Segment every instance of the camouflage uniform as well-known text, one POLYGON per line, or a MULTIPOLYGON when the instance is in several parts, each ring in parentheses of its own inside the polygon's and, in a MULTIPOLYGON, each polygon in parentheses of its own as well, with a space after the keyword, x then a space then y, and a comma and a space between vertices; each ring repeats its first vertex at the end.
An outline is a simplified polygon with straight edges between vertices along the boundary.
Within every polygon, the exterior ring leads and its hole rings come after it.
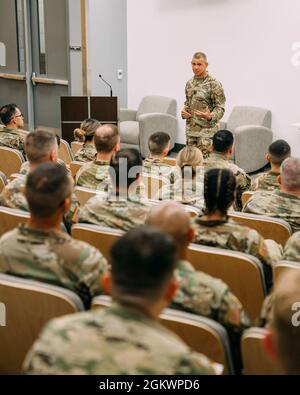
POLYGON ((127 231, 136 227, 144 224, 149 211, 151 207, 145 205, 138 196, 132 196, 125 200, 113 195, 114 194, 110 193, 103 196, 97 195, 89 199, 83 207, 79 209, 78 222, 83 223, 88 223, 106 227, 115 228, 125 231, 127 231))
POLYGON ((271 267, 273 263, 281 259, 282 259, 282 247, 272 240, 265 240, 256 230, 248 228, 249 227, 237 223, 231 219, 206 221, 198 217, 193 222, 195 229, 195 237, 193 242, 198 244, 243 252, 255 256, 263 263, 267 282, 269 287, 271 286, 272 272, 271 267))
POLYGON ((110 161, 105 161, 95 160, 95 161, 84 164, 79 170, 76 175, 75 181, 76 185, 92 189, 95 189, 103 191, 107 191, 111 189, 111 178, 109 173, 110 161))
MULTIPOLYGON (((18 209, 25 211, 29 211, 29 207, 25 195, 25 189, 27 176, 21 175, 7 184, 3 190, 0 196, 0 205, 11 208, 18 209)), ((73 218, 76 213, 78 209, 80 204, 76 195, 72 192, 71 201, 71 206, 69 212, 65 214, 64 218, 66 226, 69 232, 73 222, 73 218)))
POLYGON ((75 161, 86 162, 94 161, 97 154, 96 148, 95 148, 94 144, 86 144, 86 143, 75 153, 74 158, 75 161))
POLYGON ((270 171, 269 172, 258 175, 253 181, 252 179, 250 190, 253 191, 262 190, 269 191, 273 191, 280 188, 279 187, 278 176, 281 174, 270 171))
MULTIPOLYGON (((20 169, 19 174, 24 175, 28 175, 30 171, 30 165, 29 161, 27 161, 22 164, 20 169)), ((58 158, 57 163, 63 166, 65 166, 69 173, 70 171, 67 167, 64 161, 58 158)))
POLYGON ((161 200, 174 200, 183 204, 186 204, 194 206, 200 210, 204 209, 204 198, 203 194, 204 188, 204 180, 203 171, 196 175, 196 179, 191 180, 191 179, 184 181, 181 174, 176 175, 174 184, 166 184, 157 192, 156 199, 161 200))
POLYGON ((175 271, 175 277, 178 285, 178 289, 172 303, 171 307, 211 318, 230 328, 243 329, 249 326, 250 322, 246 315, 240 302, 235 295, 233 295, 227 285, 221 280, 213 277, 201 271, 196 271, 190 263, 186 261, 178 261, 175 271))
POLYGON ((296 232, 289 238, 284 248, 284 253, 283 258, 284 260, 300 262, 300 232, 296 232))
POLYGON ((267 216, 274 217, 282 219, 286 221, 291 225, 293 232, 300 231, 300 197, 284 192, 277 190, 273 192, 263 192, 257 191, 247 202, 243 210, 244 212, 267 216))
POLYGON ((204 164, 205 170, 214 168, 225 169, 229 169, 232 171, 236 178, 237 189, 237 193, 235 205, 235 209, 241 211, 242 207, 241 197, 243 193, 248 190, 251 184, 251 178, 247 175, 245 171, 233 163, 227 160, 221 153, 213 152, 208 159, 205 160, 204 164))
POLYGON ((166 374, 170 375, 185 374, 215 374, 215 365, 204 356, 193 352, 173 333, 156 321, 137 310, 114 304, 110 307, 67 316, 50 321, 45 328, 25 359, 23 368, 26 374, 66 374, 107 375, 166 374))
POLYGON ((27 133, 21 130, 17 129, 11 129, 4 127, 0 132, 0 146, 4 146, 10 148, 19 150, 24 157, 25 158, 26 157, 24 147, 25 138, 27 133))
POLYGON ((262 327, 269 326, 272 320, 273 310, 273 305, 274 293, 272 292, 265 298, 260 314, 260 315, 257 321, 257 326, 262 327))
POLYGON ((199 79, 195 76, 187 82, 185 90, 186 100, 184 104, 187 111, 193 114, 193 110, 204 110, 207 106, 212 114, 212 119, 209 121, 194 115, 190 118, 186 120, 186 127, 187 145, 195 146, 202 150, 204 158, 208 158, 212 143, 212 138, 219 129, 219 120, 223 117, 225 110, 225 102, 226 100, 222 84, 210 75, 209 74, 205 77, 199 79))
POLYGON ((163 161, 159 159, 154 159, 150 157, 147 157, 143 162, 143 174, 155 176, 161 176, 167 179, 172 184, 174 181, 174 174, 175 170, 173 166, 171 166, 163 161))
POLYGON ((84 242, 73 239, 64 232, 56 230, 38 230, 29 228, 21 224, 19 227, 3 235, 0 239, 0 271, 5 273, 52 284, 67 288, 77 293, 82 299, 86 307, 88 307, 92 297, 102 293, 99 279, 101 275, 109 269, 106 260, 97 249, 84 242))

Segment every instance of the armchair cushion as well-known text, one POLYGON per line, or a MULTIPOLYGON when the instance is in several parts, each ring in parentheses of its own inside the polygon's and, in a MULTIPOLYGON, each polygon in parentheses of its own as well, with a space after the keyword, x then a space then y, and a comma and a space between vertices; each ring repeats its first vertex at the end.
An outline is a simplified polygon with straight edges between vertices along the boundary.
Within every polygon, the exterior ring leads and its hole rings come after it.
POLYGON ((227 129, 234 132, 237 127, 245 125, 260 125, 271 129, 271 111, 262 108, 250 106, 237 106, 233 108, 233 109, 229 117, 227 124, 227 129))
POLYGON ((176 116, 176 100, 167 97, 159 96, 147 96, 142 99, 137 112, 137 118, 138 120, 141 115, 148 113, 167 113, 171 115, 176 116))
POLYGON ((120 123, 120 132, 121 142, 127 143, 128 144, 139 145, 139 123, 136 121, 125 121, 120 123))

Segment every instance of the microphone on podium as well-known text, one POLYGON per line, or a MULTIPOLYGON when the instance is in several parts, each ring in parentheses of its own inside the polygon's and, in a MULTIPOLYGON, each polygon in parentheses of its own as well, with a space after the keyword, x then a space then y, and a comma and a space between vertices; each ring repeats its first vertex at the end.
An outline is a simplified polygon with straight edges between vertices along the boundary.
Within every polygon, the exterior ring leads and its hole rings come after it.
POLYGON ((107 85, 109 86, 110 90, 110 96, 112 97, 113 96, 113 92, 112 87, 105 79, 104 80, 101 74, 99 74, 99 78, 107 85))

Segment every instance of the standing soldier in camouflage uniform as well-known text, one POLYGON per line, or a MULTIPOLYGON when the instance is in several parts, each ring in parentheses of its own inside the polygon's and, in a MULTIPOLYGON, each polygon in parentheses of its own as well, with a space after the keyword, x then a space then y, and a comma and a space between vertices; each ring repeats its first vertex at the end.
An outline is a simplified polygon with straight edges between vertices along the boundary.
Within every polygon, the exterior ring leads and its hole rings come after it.
POLYGON ((230 158, 233 152, 233 146, 234 140, 233 135, 230 131, 226 130, 220 130, 214 135, 213 140, 212 152, 209 158, 205 159, 204 165, 205 169, 217 168, 222 169, 226 168, 232 171, 236 178, 236 198, 234 204, 235 209, 238 211, 242 211, 242 204, 241 197, 243 193, 248 190, 251 184, 251 180, 244 170, 240 168, 236 165, 234 163, 230 162, 230 158))
POLYGON ((300 159, 296 158, 287 158, 281 165, 280 175, 278 179, 281 188, 272 192, 262 191, 257 191, 247 202, 243 210, 245 212, 256 214, 266 215, 272 217, 280 218, 286 221, 291 225, 293 232, 300 231, 300 159))
MULTIPOLYGON (((27 200, 25 196, 25 186, 27 178, 27 174, 41 164, 49 162, 58 162, 58 152, 57 141, 55 135, 48 131, 38 130, 34 132, 30 132, 26 137, 25 142, 25 149, 28 160, 29 170, 26 175, 21 174, 16 178, 7 184, 0 195, 0 204, 6 207, 29 211, 27 200)), ((69 232, 74 218, 74 216, 79 206, 79 202, 75 194, 72 192, 72 197, 70 211, 64 216, 64 222, 69 232)), ((65 164, 64 166, 65 170, 67 171, 65 164)))
POLYGON ((229 328, 241 330, 249 326, 249 321, 240 302, 235 295, 232 294, 228 286, 221 280, 212 277, 206 273, 195 270, 191 264, 187 260, 187 248, 194 238, 194 229, 191 227, 189 215, 181 204, 174 202, 165 202, 153 208, 150 213, 147 223, 161 230, 173 237, 176 243, 179 260, 177 261, 175 271, 175 278, 179 286, 172 302, 172 307, 194 313, 214 319, 229 328))
POLYGON ((227 213, 228 209, 233 203, 235 192, 236 180, 232 172, 228 169, 210 169, 205 173, 204 182, 204 197, 206 208, 204 216, 198 217, 194 220, 195 234, 194 243, 242 252, 255 256, 262 262, 265 272, 269 288, 272 283, 272 264, 282 258, 282 247, 272 240, 266 240, 256 231, 238 223, 228 218, 227 213))
POLYGON ((291 148, 288 143, 284 140, 277 140, 270 145, 266 157, 267 161, 271 164, 271 169, 269 172, 263 173, 257 176, 251 183, 251 191, 263 190, 268 191, 273 191, 279 188, 278 176, 280 175, 280 167, 285 159, 291 156, 291 148))
POLYGON ((94 136, 94 143, 97 151, 97 155, 94 161, 84 164, 79 170, 76 175, 75 181, 76 185, 92 189, 95 189, 107 192, 111 187, 111 182, 109 174, 109 167, 111 158, 120 148, 120 138, 118 128, 114 125, 107 124, 99 127, 97 129, 94 136))
POLYGON ((112 179, 113 188, 107 195, 97 195, 89 199, 85 205, 79 211, 78 218, 78 222, 89 223, 106 227, 115 228, 126 231, 145 223, 146 218, 150 208, 144 204, 137 192, 140 180, 140 175, 142 171, 142 159, 139 152, 134 149, 123 149, 114 156, 111 161, 110 172, 112 179), (134 170, 135 174, 131 174, 134 170))
POLYGON ((63 216, 69 211, 71 200, 72 184, 65 168, 58 164, 50 163, 44 163, 29 173, 27 180, 25 193, 30 209, 30 219, 27 226, 22 225, 15 229, 3 235, 0 240, 0 271, 9 274, 49 283, 67 288, 77 293, 82 299, 86 307, 88 307, 92 297, 102 293, 102 289, 100 285, 100 276, 109 269, 106 261, 98 250, 86 243, 72 239, 70 236, 60 230, 60 226, 63 216))
POLYGON ((185 90, 186 98, 181 114, 183 119, 186 119, 186 127, 187 145, 197 146, 202 151, 204 158, 208 158, 211 148, 213 135, 219 130, 219 122, 223 116, 225 111, 225 97, 223 88, 221 84, 207 72, 208 64, 206 54, 199 52, 194 54, 192 61, 192 69, 195 76, 187 82, 185 90))
POLYGON ((0 130, 0 146, 3 146, 19 150, 25 158, 24 142, 27 132, 23 131, 24 123, 24 117, 20 110, 16 104, 10 104, 3 106, 0 110, 0 118, 5 127, 0 130))
POLYGON ((81 123, 80 128, 74 129, 74 136, 75 140, 84 143, 82 147, 75 153, 74 158, 75 161, 85 162, 89 162, 95 160, 97 153, 94 142, 94 135, 97 129, 101 127, 101 123, 94 119, 87 119, 81 123))
POLYGON ((36 374, 78 374, 101 375, 156 374, 215 374, 215 365, 204 356, 193 352, 178 337, 163 326, 158 320, 161 310, 169 304, 176 289, 173 273, 175 262, 175 247, 171 238, 152 228, 139 228, 131 231, 116 242, 111 251, 112 277, 107 277, 105 282, 108 288, 112 288, 114 303, 108 308, 96 309, 83 313, 79 313, 53 320, 47 325, 25 359, 24 366, 25 373, 36 374))

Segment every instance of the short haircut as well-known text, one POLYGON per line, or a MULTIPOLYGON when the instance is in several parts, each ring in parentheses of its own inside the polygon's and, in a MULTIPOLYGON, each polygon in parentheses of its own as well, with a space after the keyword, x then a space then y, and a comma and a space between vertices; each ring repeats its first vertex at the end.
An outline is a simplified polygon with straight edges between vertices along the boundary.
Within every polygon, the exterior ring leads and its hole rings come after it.
POLYGON ((230 148, 233 144, 234 140, 232 132, 231 132, 227 130, 221 130, 217 132, 216 132, 214 136, 213 137, 213 148, 216 152, 223 153, 227 153, 230 148))
POLYGON ((160 298, 164 291, 164 286, 172 277, 175 266, 176 258, 175 260, 176 249, 172 238, 155 228, 143 226, 130 231, 117 241, 113 246, 110 253, 111 257, 112 275, 113 286, 112 293, 113 297, 118 300, 122 300, 123 295, 141 297, 148 300, 154 301, 160 298))
POLYGON ((81 142, 92 141, 92 140, 97 129, 102 125, 99 121, 92 118, 87 118, 89 119, 86 119, 81 123, 80 128, 75 129, 73 133, 74 133, 74 136, 75 140, 81 142))
POLYGON ((4 105, 0 110, 0 116, 1 120, 4 125, 8 125, 11 121, 15 115, 17 111, 18 107, 16 104, 6 104, 8 105, 4 105))
POLYGON ((109 153, 113 151, 114 147, 118 144, 119 140, 119 132, 117 126, 110 124, 106 124, 97 128, 97 129, 94 136, 94 142, 97 152, 99 153, 103 152, 104 153, 109 153))
POLYGON ((207 57, 205 53, 201 52, 196 52, 195 54, 194 52, 193 58, 198 59, 202 58, 203 59, 207 62, 207 57))
POLYGON ((40 165, 30 172, 27 178, 25 190, 25 194, 29 207, 31 213, 35 216, 41 218, 47 218, 52 216, 62 204, 66 198, 71 196, 72 190, 72 186, 66 167, 56 163, 45 163, 40 165))
POLYGON ((291 156, 291 148, 289 144, 284 140, 280 139, 273 142, 269 147, 268 151, 270 156, 270 162, 276 165, 281 165, 283 161, 287 158, 291 156))
POLYGON ((210 169, 205 172, 204 181, 204 197, 206 209, 206 213, 212 213, 219 209, 222 214, 226 215, 228 209, 234 200, 234 195, 236 187, 236 179, 232 171, 228 169, 210 169))
POLYGON ((117 188, 121 188, 124 189, 129 187, 136 179, 138 175, 142 173, 142 164, 143 164, 141 155, 138 150, 132 148, 130 149, 123 149, 117 152, 112 158, 110 164, 110 173, 113 185, 117 188), (135 167, 136 167, 137 172, 136 176, 129 177, 129 171, 135 167))
POLYGON ((148 143, 149 150, 152 155, 162 155, 163 151, 167 148, 170 141, 170 137, 167 133, 163 132, 156 132, 150 136, 148 143))
POLYGON ((281 168, 281 172, 280 170, 282 186, 287 189, 292 191, 295 190, 300 190, 300 159, 298 158, 290 157, 286 159, 282 162, 281 168))
POLYGON ((274 333, 274 339, 280 361, 284 369, 287 374, 300 374, 300 328, 299 324, 300 318, 296 319, 296 311, 299 311, 300 293, 300 271, 297 269, 293 270, 293 269, 282 274, 279 279, 275 287, 273 298, 273 307, 271 323, 274 333), (296 310, 293 306, 298 303, 298 307, 296 310))
POLYGON ((49 131, 42 130, 38 130, 34 132, 30 132, 26 137, 25 142, 25 146, 24 144, 26 154, 28 161, 32 164, 38 164, 46 162, 44 161, 49 161, 49 157, 50 153, 57 145, 57 140, 55 134, 49 131))

